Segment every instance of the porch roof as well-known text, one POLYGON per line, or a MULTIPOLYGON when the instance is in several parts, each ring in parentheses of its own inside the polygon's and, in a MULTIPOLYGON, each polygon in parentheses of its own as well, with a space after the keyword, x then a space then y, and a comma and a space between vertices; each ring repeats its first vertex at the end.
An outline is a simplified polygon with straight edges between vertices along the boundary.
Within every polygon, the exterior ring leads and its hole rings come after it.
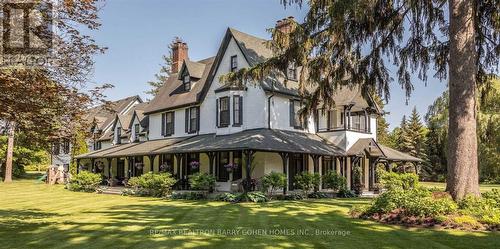
POLYGON ((383 152, 385 156, 385 160, 386 159, 390 161, 398 161, 417 162, 422 162, 423 160, 419 158, 417 158, 407 154, 388 147, 380 144, 379 145, 383 152))
POLYGON ((237 150, 248 150, 278 152, 301 153, 335 156, 343 156, 344 152, 339 148, 314 134, 283 130, 263 129, 254 129, 226 135, 207 134, 190 137, 172 138, 148 141, 144 142, 127 144, 116 145, 112 147, 76 156, 77 159, 88 158, 106 158, 131 156, 150 155, 172 153, 186 153, 237 150))
POLYGON ((254 129, 226 135, 221 135, 209 134, 196 136, 185 140, 176 144, 153 151, 154 154, 171 153, 180 153, 203 152, 217 151, 236 150, 250 150, 276 152, 307 153, 321 155, 343 155, 343 151, 334 145, 329 143, 318 136, 313 134, 282 130, 264 129, 254 129))
POLYGON ((367 152, 371 156, 375 157, 379 157, 383 160, 394 161, 419 162, 422 162, 422 160, 407 154, 388 147, 378 143, 372 138, 364 138, 359 140, 347 151, 347 155, 361 155, 367 152))
POLYGON ((155 140, 147 141, 146 142, 134 143, 134 146, 128 147, 120 150, 105 154, 105 157, 122 157, 131 156, 150 155, 155 154, 153 151, 167 147, 168 147, 174 144, 182 141, 188 139, 187 137, 183 137, 179 138, 171 138, 155 140))
POLYGON ((89 158, 99 158, 106 157, 105 155, 131 147, 135 146, 137 144, 119 144, 111 147, 99 150, 94 151, 76 156, 75 157, 76 159, 89 158))

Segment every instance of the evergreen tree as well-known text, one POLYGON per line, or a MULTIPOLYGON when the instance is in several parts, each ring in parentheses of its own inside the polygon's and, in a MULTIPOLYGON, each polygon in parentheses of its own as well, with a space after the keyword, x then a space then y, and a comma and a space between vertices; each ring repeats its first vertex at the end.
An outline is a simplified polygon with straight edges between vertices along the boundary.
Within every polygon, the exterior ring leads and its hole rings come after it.
POLYGON ((145 93, 153 97, 157 95, 159 90, 164 84, 170 75, 172 62, 172 50, 171 48, 172 44, 170 44, 169 47, 169 55, 163 55, 162 58, 162 63, 160 64, 160 68, 159 72, 154 75, 155 79, 147 82, 147 84, 152 88, 149 90, 145 91, 145 93))
MULTIPOLYGON (((479 195, 476 122, 476 84, 486 83, 487 73, 497 72, 500 55, 500 20, 498 16, 500 9, 499 1, 442 0, 434 1, 423 0, 407 1, 340 1, 308 0, 308 12, 303 23, 299 24, 294 21, 291 28, 286 30, 272 29, 272 40, 269 45, 274 53, 273 57, 257 65, 223 76, 221 80, 241 84, 255 80, 261 80, 271 74, 279 74, 284 77, 290 64, 300 67, 299 92, 305 100, 303 114, 312 113, 319 108, 332 108, 335 104, 331 97, 340 86, 360 86, 364 97, 377 92, 389 97, 391 77, 387 66, 388 58, 397 68, 398 83, 405 89, 408 98, 414 88, 411 76, 412 72, 425 82, 429 67, 435 68, 437 78, 444 80, 449 75, 450 106, 448 143, 449 151, 447 189, 454 199, 462 199, 466 194, 479 195), (449 7, 445 13, 445 4, 449 7)), ((281 0, 285 6, 293 4, 300 6, 307 1, 301 0, 281 0)))
POLYGON ((389 125, 384 116, 386 114, 383 110, 384 106, 384 104, 381 98, 377 95, 375 95, 374 98, 375 102, 377 103, 379 107, 382 111, 382 115, 377 116, 377 134, 376 132, 378 142, 383 144, 389 146, 390 142, 389 137, 389 130, 388 132, 389 125))
POLYGON ((425 146, 425 140, 427 131, 425 126, 422 124, 420 116, 415 107, 414 107, 411 115, 407 125, 407 132, 409 149, 408 153, 413 156, 422 159, 426 159, 425 146))

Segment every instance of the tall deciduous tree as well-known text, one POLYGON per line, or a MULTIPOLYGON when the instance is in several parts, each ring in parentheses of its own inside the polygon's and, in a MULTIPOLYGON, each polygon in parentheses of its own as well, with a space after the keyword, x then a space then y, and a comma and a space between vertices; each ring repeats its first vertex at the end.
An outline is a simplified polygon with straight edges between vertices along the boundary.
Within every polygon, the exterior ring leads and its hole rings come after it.
POLYGON ((53 17, 53 29, 41 29, 37 30, 39 37, 52 37, 51 58, 50 62, 34 68, 15 66, 0 70, 0 118, 7 128, 8 143, 6 157, 6 167, 5 182, 10 182, 12 173, 12 154, 14 146, 16 131, 21 131, 28 136, 32 144, 46 144, 51 140, 62 136, 67 137, 73 136, 75 132, 81 129, 83 112, 91 104, 94 96, 100 97, 100 88, 91 90, 89 94, 81 92, 87 85, 88 77, 93 69, 93 56, 98 53, 104 52, 104 48, 98 46, 92 38, 82 33, 80 29, 96 30, 99 26, 97 13, 101 1, 96 0, 74 1, 56 1, 43 0, 34 2, 34 6, 42 10, 48 6, 52 6, 55 13, 53 17))
MULTIPOLYGON (((448 174, 447 189, 456 200, 468 194, 479 195, 476 132, 476 83, 485 83, 486 73, 497 70, 500 52, 500 20, 498 16, 500 9, 499 0, 480 1, 460 0, 414 0, 376 1, 308 0, 308 12, 302 24, 295 23, 289 31, 283 32, 278 29, 272 29, 272 41, 269 46, 274 52, 274 57, 249 69, 244 69, 226 76, 222 80, 243 84, 249 80, 259 80, 273 72, 284 76, 289 65, 293 64, 301 69, 299 92, 304 96, 306 113, 312 113, 320 105, 329 109, 335 105, 331 97, 336 89, 341 86, 360 86, 365 97, 378 91, 388 97, 390 92, 389 84, 391 80, 387 66, 388 61, 393 63, 397 68, 397 78, 409 98, 414 86, 410 74, 415 73, 421 80, 427 80, 428 69, 432 67, 436 72, 435 76, 440 79, 445 79, 449 71, 450 104, 449 149, 448 174), (448 7, 449 16, 444 10, 448 7)), ((293 4, 303 5, 304 0, 281 0, 285 6, 293 4)))

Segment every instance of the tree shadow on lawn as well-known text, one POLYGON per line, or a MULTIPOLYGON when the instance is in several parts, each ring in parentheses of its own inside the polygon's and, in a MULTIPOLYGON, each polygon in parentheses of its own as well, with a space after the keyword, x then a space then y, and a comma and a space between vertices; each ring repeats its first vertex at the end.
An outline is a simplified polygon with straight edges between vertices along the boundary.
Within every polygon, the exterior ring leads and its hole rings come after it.
POLYGON ((427 229, 409 229, 349 218, 341 208, 331 205, 340 203, 321 201, 272 202, 259 204, 251 203, 233 204, 218 202, 196 201, 142 201, 138 204, 122 205, 112 205, 91 210, 85 210, 67 217, 60 217, 55 213, 48 213, 36 210, 19 211, 15 210, 0 210, 0 223, 7 216, 8 224, 1 223, 0 234, 2 245, 8 248, 25 248, 29 247, 44 248, 150 248, 163 247, 167 248, 182 247, 203 248, 207 247, 218 248, 238 248, 245 247, 260 248, 268 246, 280 248, 376 248, 384 247, 391 248, 430 248, 441 247, 464 248, 496 248, 500 234, 488 232, 476 233, 455 232, 427 229), (331 234, 316 235, 317 230, 325 233, 329 231, 345 231, 350 233, 344 236, 331 234), (239 233, 234 235, 222 233, 225 231, 239 233), (192 231, 185 235, 180 231, 192 231), (298 235, 299 231, 306 234, 298 235))

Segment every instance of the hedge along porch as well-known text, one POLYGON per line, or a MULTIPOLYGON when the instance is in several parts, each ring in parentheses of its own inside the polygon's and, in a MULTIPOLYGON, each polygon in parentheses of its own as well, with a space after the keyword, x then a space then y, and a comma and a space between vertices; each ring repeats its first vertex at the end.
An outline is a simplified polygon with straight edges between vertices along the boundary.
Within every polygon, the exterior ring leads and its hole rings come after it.
POLYGON ((212 174, 217 178, 217 191, 241 191, 244 186, 243 180, 258 179, 272 171, 285 173, 289 182, 286 190, 294 190, 294 176, 305 171, 318 173, 322 175, 331 170, 335 170, 347 179, 348 188, 352 188, 353 180, 352 167, 361 167, 360 181, 364 190, 371 190, 375 181, 374 165, 382 159, 391 161, 374 141, 362 140, 364 143, 357 143, 347 153, 314 134, 268 129, 254 129, 228 135, 220 135, 210 134, 184 138, 174 138, 119 145, 78 156, 79 166, 86 163, 94 166, 86 168, 101 173, 107 178, 114 178, 118 181, 150 171, 156 172, 167 171, 173 174, 179 181, 177 189, 189 189, 188 176, 193 173, 200 172, 212 174), (231 163, 237 165, 236 169, 230 173, 223 166, 231 163), (199 162, 199 167, 193 168, 190 164, 194 161, 199 162))

